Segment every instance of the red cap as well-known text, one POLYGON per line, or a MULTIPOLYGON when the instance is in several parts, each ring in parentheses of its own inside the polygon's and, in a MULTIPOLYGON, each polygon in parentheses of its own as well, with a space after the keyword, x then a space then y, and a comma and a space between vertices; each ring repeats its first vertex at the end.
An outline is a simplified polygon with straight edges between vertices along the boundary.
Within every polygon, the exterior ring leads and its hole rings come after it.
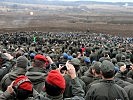
POLYGON ((52 85, 57 86, 62 89, 64 90, 66 86, 64 77, 63 77, 59 71, 55 70, 51 70, 48 74, 47 78, 46 76, 46 81, 47 83, 52 85))
POLYGON ((46 62, 47 62, 47 58, 44 56, 40 54, 37 54, 34 58, 34 60, 40 60, 46 62))
POLYGON ((26 90, 31 91, 33 90, 33 86, 31 82, 28 78, 27 76, 21 75, 22 76, 18 76, 15 80, 13 84, 13 86, 17 88, 26 90))

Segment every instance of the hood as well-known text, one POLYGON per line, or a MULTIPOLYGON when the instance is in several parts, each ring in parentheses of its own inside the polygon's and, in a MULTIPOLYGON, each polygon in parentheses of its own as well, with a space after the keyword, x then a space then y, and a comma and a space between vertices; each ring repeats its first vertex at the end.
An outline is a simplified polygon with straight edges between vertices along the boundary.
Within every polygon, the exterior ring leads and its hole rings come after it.
POLYGON ((15 80, 18 76, 23 75, 25 75, 26 71, 25 69, 16 67, 16 68, 12 70, 9 74, 10 79, 15 80))
POLYGON ((44 82, 47 75, 47 73, 40 72, 32 70, 28 70, 30 71, 27 71, 25 75, 29 77, 27 78, 29 78, 32 83, 33 81, 33 84, 37 84, 41 82, 44 82))

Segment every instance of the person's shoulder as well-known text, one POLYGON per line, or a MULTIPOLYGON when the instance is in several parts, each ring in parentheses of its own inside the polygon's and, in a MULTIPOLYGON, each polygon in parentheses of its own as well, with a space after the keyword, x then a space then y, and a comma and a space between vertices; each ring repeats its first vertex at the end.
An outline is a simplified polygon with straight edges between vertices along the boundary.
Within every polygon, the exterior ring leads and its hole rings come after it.
POLYGON ((100 83, 93 83, 95 84, 91 84, 91 88, 98 88, 102 86, 102 84, 100 83))
POLYGON ((133 90, 133 84, 127 86, 125 86, 124 89, 129 90, 133 90))
POLYGON ((117 84, 113 84, 115 85, 115 89, 116 88, 119 90, 124 91, 124 88, 123 88, 117 84))
POLYGON ((45 97, 43 98, 36 98, 30 97, 25 100, 52 100, 50 99, 45 97))

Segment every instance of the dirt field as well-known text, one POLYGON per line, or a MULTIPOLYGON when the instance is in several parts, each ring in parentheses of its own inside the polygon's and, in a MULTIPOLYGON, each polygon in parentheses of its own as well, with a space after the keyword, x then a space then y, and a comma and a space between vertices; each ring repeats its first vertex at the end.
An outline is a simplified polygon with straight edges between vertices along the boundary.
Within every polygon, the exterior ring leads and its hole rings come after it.
MULTIPOLYGON (((132 7, 127 9, 120 7, 116 7, 116 9, 107 8, 109 7, 111 7, 107 5, 102 8, 99 8, 102 6, 98 6, 94 5, 96 6, 89 6, 87 12, 79 12, 79 9, 75 8, 74 8, 71 10, 70 8, 63 8, 58 7, 58 11, 56 13, 55 10, 57 9, 53 8, 52 10, 52 8, 48 11, 35 11, 33 16, 29 15, 30 9, 29 11, 21 12, 14 12, 16 11, 10 12, 5 12, 0 14, 0 33, 6 32, 23 31, 35 31, 54 32, 70 32, 81 31, 86 32, 84 31, 90 30, 90 32, 105 33, 122 36, 129 36, 133 37, 133 9, 132 7), (69 9, 70 9, 70 12, 72 13, 69 13, 69 9)), ((112 7, 114 7, 115 6, 110 6, 112 7)))

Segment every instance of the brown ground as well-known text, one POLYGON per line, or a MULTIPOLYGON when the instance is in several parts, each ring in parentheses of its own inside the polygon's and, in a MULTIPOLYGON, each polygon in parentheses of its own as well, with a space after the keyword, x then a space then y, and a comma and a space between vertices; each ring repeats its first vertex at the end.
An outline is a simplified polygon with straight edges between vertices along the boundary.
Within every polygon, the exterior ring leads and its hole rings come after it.
MULTIPOLYGON (((35 31, 54 32, 70 32, 81 31, 86 32, 84 31, 90 30, 90 32, 105 33, 122 36, 132 36, 133 38, 133 8, 128 9, 126 13, 126 11, 124 8, 118 8, 117 8, 116 12, 114 9, 106 10, 106 13, 105 11, 100 9, 101 13, 102 14, 95 14, 94 11, 86 13, 66 13, 62 11, 62 12, 53 13, 49 13, 45 11, 41 12, 34 12, 34 14, 33 16, 29 15, 29 11, 25 12, 13 12, 1 13, 0 16, 0 33, 6 32, 23 31, 35 31), (119 14, 119 11, 120 9, 122 10, 119 14), (121 12, 124 11, 125 10, 125 12, 121 12), (131 15, 130 13, 131 10, 131 15), (105 12, 106 14, 103 13, 105 12), (110 14, 109 12, 110 10, 110 14), (117 16, 116 14, 117 12, 117 16)), ((96 10, 97 12, 99 8, 97 8, 96 10)))
POLYGON ((10 32, 25 31, 37 31, 52 32, 70 32, 81 31, 85 32, 89 27, 90 32, 102 33, 106 33, 114 35, 125 36, 129 36, 133 37, 133 27, 130 25, 110 25, 106 24, 108 25, 102 24, 88 24, 86 25, 82 23, 83 24, 70 24, 68 25, 64 24, 64 26, 60 25, 57 26, 54 22, 54 25, 52 22, 51 25, 47 25, 34 27, 16 28, 8 28, 0 29, 0 32, 10 32))

